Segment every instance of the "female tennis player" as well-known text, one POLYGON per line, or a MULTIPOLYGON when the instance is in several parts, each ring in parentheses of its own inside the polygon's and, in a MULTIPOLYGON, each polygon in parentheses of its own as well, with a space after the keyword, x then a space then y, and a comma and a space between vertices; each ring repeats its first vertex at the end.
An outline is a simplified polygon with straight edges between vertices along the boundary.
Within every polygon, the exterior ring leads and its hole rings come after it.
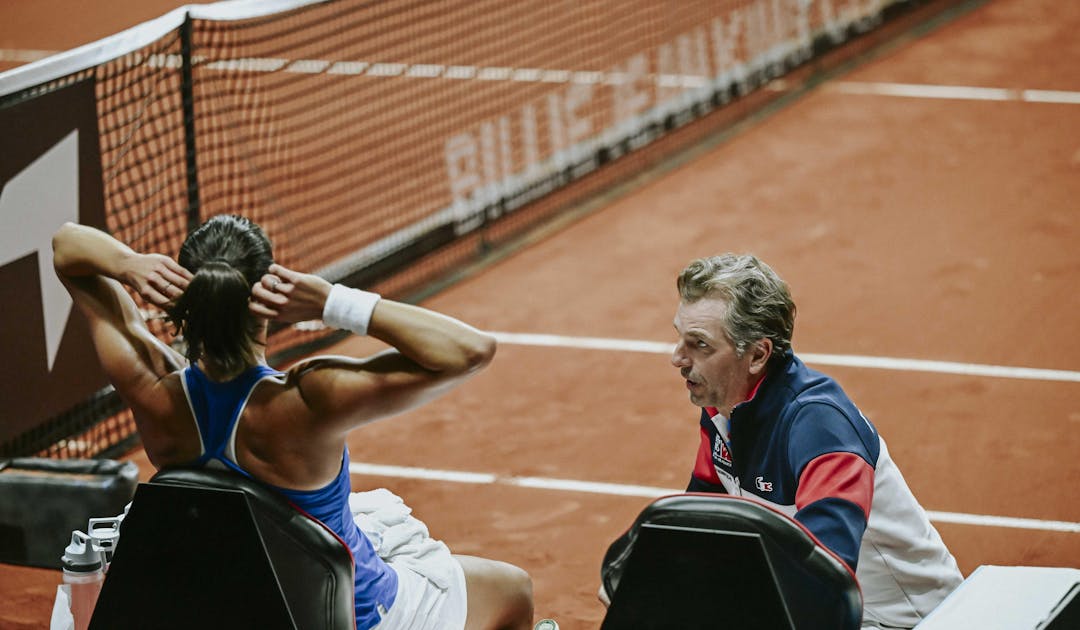
POLYGON ((532 584, 527 572, 504 562, 451 554, 443 543, 430 539, 421 523, 411 520, 424 536, 419 555, 381 558, 350 511, 349 455, 345 437, 358 426, 418 407, 453 388, 488 364, 495 353, 495 339, 464 323, 426 309, 381 298, 377 294, 351 289, 274 264, 269 240, 255 223, 240 217, 218 215, 187 236, 177 261, 157 253, 139 253, 101 231, 68 223, 53 236, 55 270, 88 322, 99 359, 114 387, 131 408, 148 458, 157 467, 204 465, 229 468, 269 485, 325 524, 350 546, 355 562, 355 607, 358 629, 532 629, 532 584), (265 348, 269 319, 290 322, 321 319, 328 325, 375 337, 392 348, 365 358, 325 356, 308 359, 282 373, 267 366, 265 348), (148 329, 125 285, 153 304, 166 310, 186 344, 186 357, 159 340, 148 329))

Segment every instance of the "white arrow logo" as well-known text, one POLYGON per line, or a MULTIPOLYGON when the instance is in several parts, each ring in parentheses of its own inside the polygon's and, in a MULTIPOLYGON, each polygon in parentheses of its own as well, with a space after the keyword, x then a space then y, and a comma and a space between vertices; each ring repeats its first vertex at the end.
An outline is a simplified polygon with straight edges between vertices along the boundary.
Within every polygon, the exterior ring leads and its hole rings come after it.
POLYGON ((78 222, 78 130, 72 132, 10 180, 0 192, 0 266, 6 265, 36 251, 42 297, 48 362, 48 367, 51 372, 73 301, 53 271, 51 240, 53 234, 66 221, 78 222))

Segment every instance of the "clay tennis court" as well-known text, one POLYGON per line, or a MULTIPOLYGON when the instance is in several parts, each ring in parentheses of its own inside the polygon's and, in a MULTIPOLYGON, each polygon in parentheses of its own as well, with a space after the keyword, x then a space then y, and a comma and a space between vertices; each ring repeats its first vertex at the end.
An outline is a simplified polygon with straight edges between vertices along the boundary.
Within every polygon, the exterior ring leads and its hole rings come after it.
MULTIPOLYGON (((354 489, 387 486, 404 497, 434 533, 458 552, 504 559, 526 568, 534 578, 537 616, 556 618, 565 630, 597 628, 604 612, 595 597, 603 552, 653 496, 685 488, 698 444, 697 417, 665 349, 673 342, 674 276, 691 258, 727 251, 751 251, 769 262, 791 285, 799 311, 793 347, 807 363, 836 377, 879 430, 917 498, 927 510, 965 575, 985 564, 1080 567, 1080 290, 1080 6, 1051 0, 991 0, 863 60, 776 111, 668 161, 578 212, 577 219, 502 251, 421 303, 501 335, 499 354, 489 369, 450 395, 414 413, 362 428, 350 438, 354 489)), ((161 14, 178 2, 112 2, 106 10, 41 2, 0 8, 0 50, 65 50, 161 14)), ((0 628, 45 628, 60 572, 0 566, 0 628)), ((331 351, 357 352, 374 346, 352 339, 331 351)), ((130 453, 147 479, 153 472, 142 451, 130 453)), ((0 70, 19 64, 9 53, 0 70)))

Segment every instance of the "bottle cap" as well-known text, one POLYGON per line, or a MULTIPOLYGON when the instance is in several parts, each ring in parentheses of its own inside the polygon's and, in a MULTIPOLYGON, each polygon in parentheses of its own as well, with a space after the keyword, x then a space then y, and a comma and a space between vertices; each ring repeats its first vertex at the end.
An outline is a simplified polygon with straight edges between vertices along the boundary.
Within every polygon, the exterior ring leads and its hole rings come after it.
POLYGON ((102 550, 107 550, 111 549, 119 538, 119 529, 121 521, 121 517, 112 517, 108 518, 93 518, 89 519, 87 532, 94 546, 102 550))
POLYGON ((89 536, 76 529, 72 534, 72 539, 61 558, 63 569, 70 573, 91 573, 101 569, 101 552, 94 549, 89 536))

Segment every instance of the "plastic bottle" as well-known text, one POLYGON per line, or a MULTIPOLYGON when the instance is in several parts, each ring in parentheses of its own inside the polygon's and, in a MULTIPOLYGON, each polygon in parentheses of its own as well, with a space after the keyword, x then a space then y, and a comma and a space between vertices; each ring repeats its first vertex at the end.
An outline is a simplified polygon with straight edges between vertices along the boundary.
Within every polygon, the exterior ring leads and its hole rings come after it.
POLYGON ((119 529, 124 515, 106 518, 93 518, 89 519, 87 532, 94 549, 100 552, 102 571, 107 574, 108 568, 111 561, 115 546, 119 539, 119 529))
POLYGON ((74 619, 74 630, 87 630, 104 578, 102 567, 102 550, 94 548, 90 536, 77 530, 72 533, 71 543, 67 546, 61 559, 63 568, 63 584, 70 589, 71 612, 74 619))

